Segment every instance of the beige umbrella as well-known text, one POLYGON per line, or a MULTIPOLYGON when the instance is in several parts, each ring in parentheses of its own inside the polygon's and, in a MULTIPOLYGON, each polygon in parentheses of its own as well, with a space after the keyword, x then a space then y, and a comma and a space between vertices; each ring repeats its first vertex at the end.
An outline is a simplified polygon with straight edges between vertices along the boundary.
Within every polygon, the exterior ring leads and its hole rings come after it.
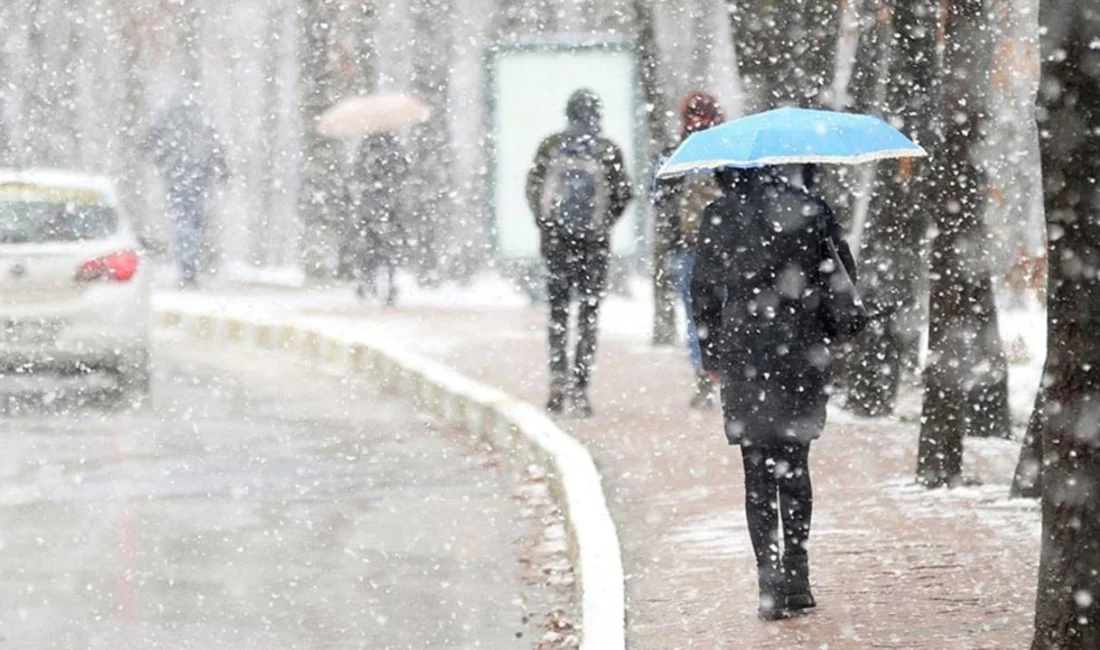
POLYGON ((316 124, 316 131, 321 135, 333 138, 359 138, 370 134, 395 130, 426 121, 430 115, 430 109, 425 103, 413 96, 395 93, 353 97, 340 101, 321 115, 316 124))

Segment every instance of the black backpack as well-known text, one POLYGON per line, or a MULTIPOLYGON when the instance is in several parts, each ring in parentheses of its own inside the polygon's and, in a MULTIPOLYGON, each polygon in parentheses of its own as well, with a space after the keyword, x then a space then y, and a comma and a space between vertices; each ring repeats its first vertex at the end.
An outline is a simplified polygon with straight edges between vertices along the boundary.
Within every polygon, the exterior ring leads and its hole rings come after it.
POLYGON ((611 199, 611 187, 603 164, 592 143, 572 142, 565 145, 556 153, 549 163, 540 201, 541 219, 561 235, 573 239, 589 240, 604 237, 607 233, 611 199))

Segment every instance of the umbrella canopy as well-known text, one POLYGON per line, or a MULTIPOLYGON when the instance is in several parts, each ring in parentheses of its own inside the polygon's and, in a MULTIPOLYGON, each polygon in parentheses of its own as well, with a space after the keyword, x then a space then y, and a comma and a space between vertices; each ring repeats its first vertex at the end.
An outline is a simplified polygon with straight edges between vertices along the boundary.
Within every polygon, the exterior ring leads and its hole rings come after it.
POLYGON ((340 101, 321 115, 316 124, 316 131, 323 136, 335 138, 359 138, 374 133, 391 131, 423 122, 429 118, 431 112, 428 106, 417 98, 404 94, 377 94, 373 95, 353 97, 340 101))
POLYGON ((745 168, 792 164, 856 164, 885 159, 927 156, 922 148, 889 124, 876 116, 796 108, 782 108, 739 119, 692 135, 676 151, 662 167, 658 176, 664 178, 731 167, 745 168))

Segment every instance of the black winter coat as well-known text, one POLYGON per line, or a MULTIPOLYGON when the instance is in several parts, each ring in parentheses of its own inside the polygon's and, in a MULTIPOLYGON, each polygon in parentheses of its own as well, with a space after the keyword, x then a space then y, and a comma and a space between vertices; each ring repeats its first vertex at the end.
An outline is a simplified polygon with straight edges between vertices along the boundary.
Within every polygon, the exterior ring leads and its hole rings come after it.
POLYGON ((404 191, 411 164, 395 135, 389 133, 373 134, 362 141, 358 150, 352 176, 347 188, 349 198, 355 217, 354 229, 366 245, 368 255, 394 261, 401 252, 406 235, 403 220, 405 204, 404 191))
POLYGON ((721 372, 725 430, 730 444, 767 444, 795 440, 806 443, 819 437, 824 426, 832 361, 830 344, 820 312, 823 227, 833 239, 854 282, 855 266, 834 214, 823 200, 759 171, 747 171, 707 210, 700 234, 692 289, 694 314, 699 329, 706 369, 721 372))

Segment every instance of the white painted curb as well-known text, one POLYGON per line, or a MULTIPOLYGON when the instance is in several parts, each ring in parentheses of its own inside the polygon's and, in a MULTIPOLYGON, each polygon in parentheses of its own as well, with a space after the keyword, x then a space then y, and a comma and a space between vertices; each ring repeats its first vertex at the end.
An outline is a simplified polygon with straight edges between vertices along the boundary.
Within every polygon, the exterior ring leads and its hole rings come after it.
POLYGON ((440 363, 392 347, 332 323, 301 318, 285 320, 228 316, 207 309, 157 308, 157 326, 163 329, 181 329, 190 338, 252 347, 292 351, 317 362, 335 364, 350 373, 368 372, 392 391, 415 403, 417 407, 453 426, 481 435, 499 447, 525 446, 544 469, 565 512, 582 599, 582 649, 587 650, 625 650, 625 597, 623 568, 618 538, 603 492, 601 478, 587 449, 564 431, 538 409, 503 392, 473 380, 440 363))

